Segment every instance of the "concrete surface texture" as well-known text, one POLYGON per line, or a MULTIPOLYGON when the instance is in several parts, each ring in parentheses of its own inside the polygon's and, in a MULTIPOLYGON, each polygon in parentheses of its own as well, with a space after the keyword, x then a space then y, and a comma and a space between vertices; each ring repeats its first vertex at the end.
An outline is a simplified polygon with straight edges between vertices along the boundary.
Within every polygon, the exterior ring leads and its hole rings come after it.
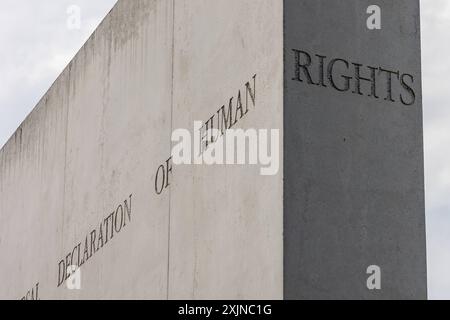
POLYGON ((157 168, 171 156, 171 130, 178 128, 193 129, 194 120, 205 121, 232 97, 236 100, 239 90, 245 95, 245 84, 257 76, 257 105, 235 126, 244 128, 282 128, 282 3, 273 1, 209 0, 132 0, 118 3, 3 149, 0 156, 0 251, 8 258, 2 261, 0 298, 30 298, 37 290, 39 299, 120 298, 168 299, 177 298, 282 298, 282 172, 275 176, 261 177, 257 168, 242 166, 174 166, 170 179, 170 187, 159 194, 154 191, 157 168), (67 265, 81 265, 81 290, 67 290, 65 282, 67 265), (259 33, 270 36, 273 41, 260 41, 259 33))
POLYGON ((285 31, 284 160, 284 195, 284 290, 286 298, 426 299, 426 268, 421 78, 419 1, 377 1, 381 11, 381 29, 371 30, 367 28, 367 9, 373 2, 360 0, 306 1, 285 0, 285 31), (381 290, 368 290, 366 280, 370 277, 365 271, 373 265, 381 269, 381 290))
POLYGON ((426 298, 426 284, 419 28, 419 1, 380 1, 383 9, 383 29, 369 31, 366 27, 368 1, 278 0, 120 0, 1 151, 0 152, 0 251, 3 257, 0 274, 0 299, 171 299, 426 298), (171 133, 181 127, 194 133, 194 121, 232 121, 234 128, 280 129, 281 166, 277 175, 262 176, 257 165, 174 165, 171 161, 171 133), (382 273, 382 290, 368 290, 366 267, 378 264, 382 273), (81 289, 71 290, 67 266, 79 266, 81 289), (233 121, 224 116, 231 108, 233 121))

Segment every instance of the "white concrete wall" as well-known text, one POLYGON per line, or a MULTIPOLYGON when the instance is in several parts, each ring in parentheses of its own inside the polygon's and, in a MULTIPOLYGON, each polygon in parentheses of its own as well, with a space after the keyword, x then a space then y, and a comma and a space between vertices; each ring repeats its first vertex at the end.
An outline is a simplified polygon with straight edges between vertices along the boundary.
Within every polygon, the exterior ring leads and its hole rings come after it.
POLYGON ((156 169, 170 156, 172 128, 192 128, 194 120, 205 120, 240 90, 257 74, 257 105, 236 126, 242 128, 282 128, 282 32, 282 1, 222 0, 121 0, 61 75, 11 139, 0 152, 0 251, 2 258, 0 273, 0 299, 20 299, 39 282, 39 299, 116 298, 282 298, 283 269, 282 228, 282 167, 276 176, 260 177, 259 167, 178 166, 173 168, 170 187, 158 196, 154 189, 156 169), (80 244, 83 251, 85 239, 95 229, 98 237, 100 222, 130 202, 131 195, 131 220, 100 249, 96 237, 92 256, 81 266, 82 290, 67 290, 64 285, 58 286, 59 263, 80 244))
MULTIPOLYGON (((169 295, 173 298, 189 299, 194 298, 282 298, 282 272, 283 268, 282 241, 282 166, 277 176, 260 176, 259 166, 216 166, 180 166, 175 168, 170 203, 171 210, 170 275, 169 295)), ((177 0, 175 8, 174 86, 174 104, 172 128, 192 128, 195 120, 207 121, 224 103, 227 107, 231 96, 235 104, 240 90, 245 105, 245 85, 249 80, 253 88, 252 78, 256 73, 256 107, 249 103, 249 112, 237 122, 235 128, 279 129, 282 136, 283 53, 282 48, 282 1, 226 0, 177 0)))

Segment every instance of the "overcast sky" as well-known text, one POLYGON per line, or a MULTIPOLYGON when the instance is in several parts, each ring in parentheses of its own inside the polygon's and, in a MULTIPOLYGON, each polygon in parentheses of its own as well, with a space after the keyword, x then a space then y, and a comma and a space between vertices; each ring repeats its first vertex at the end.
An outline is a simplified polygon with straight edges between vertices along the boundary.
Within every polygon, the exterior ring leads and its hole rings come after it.
MULTIPOLYGON (((103 18, 117 0, 0 0, 1 7, 0 20, 0 148, 4 144, 32 109, 103 18), (72 30, 67 29, 67 9, 74 4, 81 8, 81 28, 72 30)), ((450 113, 447 104, 450 99, 450 83, 446 76, 450 74, 450 0, 422 0, 422 38, 425 144, 426 198, 429 299, 450 299, 450 113)))
POLYGON ((430 298, 450 299, 450 149, 450 109, 447 104, 450 99, 450 82, 447 77, 450 73, 450 0, 422 0, 422 65, 424 108, 425 167, 425 174, 427 230, 428 282, 430 298))

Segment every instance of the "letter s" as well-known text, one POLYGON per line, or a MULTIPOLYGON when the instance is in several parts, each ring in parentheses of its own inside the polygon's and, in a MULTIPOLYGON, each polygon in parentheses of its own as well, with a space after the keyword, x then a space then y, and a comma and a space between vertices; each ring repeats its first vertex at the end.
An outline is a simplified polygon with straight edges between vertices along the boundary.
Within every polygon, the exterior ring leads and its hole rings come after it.
POLYGON ((408 74, 403 74, 400 79, 401 83, 401 86, 408 92, 411 97, 410 102, 406 102, 402 94, 400 97, 401 101, 404 105, 409 106, 414 104, 415 102, 416 96, 414 91, 411 86, 414 81, 414 77, 412 75, 408 74), (405 77, 408 77, 410 80, 411 85, 408 85, 405 81, 405 77))

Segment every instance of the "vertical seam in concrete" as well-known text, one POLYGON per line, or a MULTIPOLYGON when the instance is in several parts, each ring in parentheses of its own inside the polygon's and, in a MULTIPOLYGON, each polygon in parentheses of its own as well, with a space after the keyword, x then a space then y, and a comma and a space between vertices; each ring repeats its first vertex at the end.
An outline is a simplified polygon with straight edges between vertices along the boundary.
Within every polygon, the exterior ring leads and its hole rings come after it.
POLYGON ((286 274, 285 265, 285 206, 285 189, 286 157, 286 151, 285 147, 286 145, 285 132, 286 128, 285 117, 285 105, 286 83, 286 73, 285 69, 286 63, 285 41, 286 37, 285 35, 286 31, 285 10, 286 5, 285 0, 283 0, 282 5, 282 26, 283 30, 282 39, 282 88, 282 99, 283 107, 282 114, 283 122, 282 120, 283 128, 282 134, 283 144, 283 153, 282 192, 282 249, 281 247, 282 253, 282 299, 285 299, 285 272, 286 274))
POLYGON ((71 80, 72 78, 71 65, 69 65, 69 72, 67 82, 68 80, 68 97, 67 102, 66 109, 67 107, 66 114, 65 124, 64 153, 64 158, 63 181, 63 187, 62 208, 62 212, 61 235, 61 253, 64 249, 64 238, 63 233, 64 235, 65 212, 66 192, 67 158, 68 130, 69 132, 69 119, 70 103, 69 103, 71 91, 71 80))
MULTIPOLYGON (((171 52, 172 50, 171 63, 171 104, 170 127, 170 134, 172 133, 173 127, 173 117, 174 95, 174 57, 175 35, 175 0, 172 0, 172 47, 171 52)), ((169 301, 170 279, 170 251, 171 229, 171 188, 169 188, 169 202, 168 225, 168 233, 167 266, 167 295, 166 297, 169 301)), ((171 138, 170 143, 169 151, 171 154, 171 138)))
MULTIPOLYGON (((424 220, 423 230, 425 237, 425 279, 426 277, 425 286, 425 300, 428 300, 429 296, 428 272, 427 245, 427 228, 426 209, 426 205, 425 190, 422 194, 423 200, 423 212, 425 213, 424 220)), ((420 80, 419 86, 420 94, 420 105, 421 107, 420 118, 421 142, 421 147, 424 151, 424 122, 423 99, 423 84, 422 63, 417 67, 419 68, 420 80)), ((417 0, 417 5, 418 9, 416 30, 418 34, 419 50, 418 54, 419 56, 419 61, 422 61, 422 36, 421 29, 422 31, 421 22, 421 2, 417 0)), ((423 150, 420 162, 422 160, 422 172, 425 172, 425 155, 423 150)), ((423 180, 421 184, 425 187, 425 181, 423 180)))

